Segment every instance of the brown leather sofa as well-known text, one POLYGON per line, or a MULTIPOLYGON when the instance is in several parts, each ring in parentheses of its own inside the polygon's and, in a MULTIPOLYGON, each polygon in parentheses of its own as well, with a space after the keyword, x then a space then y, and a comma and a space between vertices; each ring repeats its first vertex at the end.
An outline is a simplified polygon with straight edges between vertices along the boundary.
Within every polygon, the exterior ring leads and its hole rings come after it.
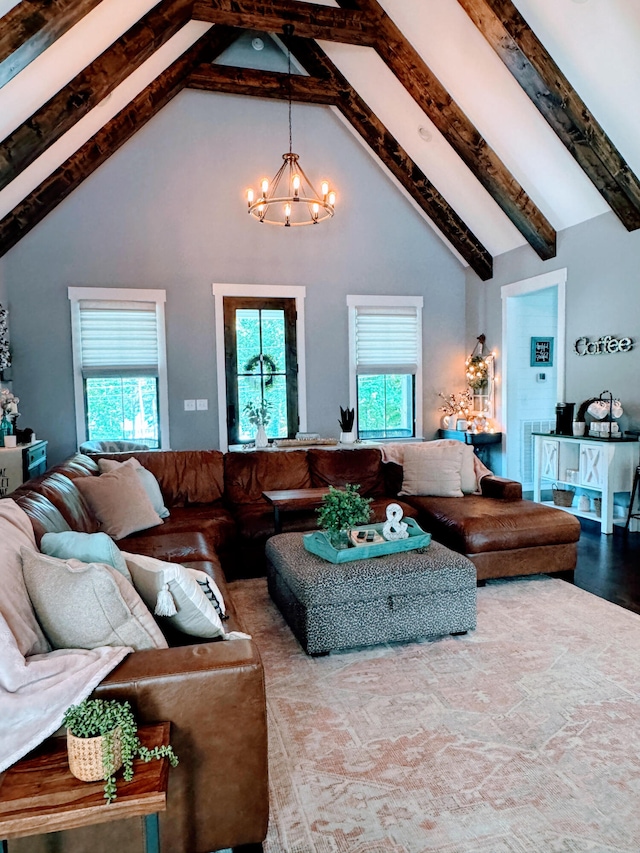
MULTIPOLYGON (((268 823, 267 733, 263 669, 257 648, 251 640, 197 642, 177 632, 168 638, 171 648, 132 653, 102 681, 93 695, 130 700, 140 722, 171 721, 171 741, 181 763, 170 771, 166 812, 160 814, 162 853, 205 853, 230 847, 247 853, 261 849, 268 823)), ((229 594, 218 556, 235 537, 235 524, 222 504, 223 454, 214 452, 151 454, 171 516, 162 526, 119 541, 121 549, 147 554, 196 568, 213 576, 224 595, 229 615, 226 630, 246 630, 229 594)), ((11 496, 30 516, 38 543, 45 532, 72 529, 89 533, 98 531, 98 523, 72 481, 78 477, 98 474, 97 463, 85 456, 79 455, 24 485, 11 496)), ((34 838, 17 839, 10 844, 15 853, 108 853, 135 853, 143 848, 141 820, 135 819, 34 838)))
MULTIPOLYGON (((476 564, 478 580, 523 574, 573 571, 576 561, 576 545, 580 532, 578 520, 562 511, 523 500, 520 483, 492 476, 481 479, 482 494, 455 498, 398 496, 403 470, 395 463, 383 463, 378 449, 330 450, 311 448, 284 452, 155 451, 101 455, 123 461, 133 455, 156 476, 170 514, 163 524, 118 541, 120 548, 199 568, 213 576, 225 595, 231 614, 228 629, 244 630, 225 583, 225 575, 242 577, 261 573, 265 540, 275 532, 273 510, 262 491, 360 483, 362 495, 372 498, 373 520, 384 520, 386 507, 392 498, 440 542, 468 556, 476 564)), ((197 643, 178 634, 169 638, 171 649, 133 653, 100 684, 95 695, 131 699, 142 723, 165 719, 172 721, 172 741, 181 763, 170 775, 167 812, 161 819, 162 846, 165 853, 208 853, 225 847, 258 849, 266 836, 268 818, 267 741, 263 672, 258 651, 251 640, 197 643)), ((27 482, 11 495, 30 516, 38 542, 44 532, 72 529, 92 533, 100 527, 73 480, 98 474, 96 459, 79 454, 38 478, 27 482)), ((97 845, 94 832, 89 843, 78 829, 57 840, 55 850, 101 853, 116 846, 121 853, 140 849, 130 821, 104 825, 97 845)), ((302 530, 315 526, 315 511, 285 513, 284 530, 302 530)), ((52 849, 30 845, 16 848, 33 853, 52 849)))

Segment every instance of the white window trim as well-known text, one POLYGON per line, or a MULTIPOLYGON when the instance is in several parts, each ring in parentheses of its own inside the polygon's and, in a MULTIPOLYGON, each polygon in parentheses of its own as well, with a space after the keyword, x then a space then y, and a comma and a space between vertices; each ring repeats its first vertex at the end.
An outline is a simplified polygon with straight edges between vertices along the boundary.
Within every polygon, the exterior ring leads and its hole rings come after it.
MULTIPOLYGON (((416 308, 418 317, 418 344, 419 362, 415 377, 415 437, 405 440, 410 441, 423 440, 423 380, 422 315, 424 300, 421 296, 354 295, 347 295, 349 338, 349 391, 350 407, 355 409, 356 413, 355 430, 358 430, 357 417, 356 341, 355 337, 356 321, 356 308, 369 306, 392 308, 410 306, 416 308)), ((402 439, 375 439, 376 443, 387 441, 402 441, 402 439)))
POLYGON ((212 290, 215 300, 215 327, 218 398, 219 444, 220 450, 224 452, 228 451, 226 373, 225 366, 224 319, 223 297, 246 297, 263 299, 272 298, 294 298, 296 303, 296 339, 298 366, 298 412, 301 432, 307 432, 305 332, 304 305, 306 294, 306 286, 285 286, 213 283, 212 290))
POLYGON ((85 404, 80 351, 79 304, 81 300, 132 302, 155 302, 156 308, 158 339, 158 394, 160 438, 160 450, 170 450, 168 390, 166 347, 165 314, 166 291, 149 289, 86 287, 68 287, 68 297, 71 303, 73 370, 77 443, 78 447, 87 440, 85 404))

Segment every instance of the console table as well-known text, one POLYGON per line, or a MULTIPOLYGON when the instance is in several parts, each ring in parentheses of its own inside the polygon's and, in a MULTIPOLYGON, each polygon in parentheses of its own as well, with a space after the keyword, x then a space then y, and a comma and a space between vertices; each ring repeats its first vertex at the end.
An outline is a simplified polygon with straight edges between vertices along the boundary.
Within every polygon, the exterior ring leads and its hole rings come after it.
MULTIPOLYGON (((574 487, 583 494, 601 499, 601 513, 579 510, 577 506, 557 507, 580 517, 600 522, 602 534, 612 534, 614 524, 624 525, 627 517, 614 518, 614 493, 631 493, 635 469, 639 463, 640 447, 637 437, 612 439, 604 438, 567 436, 550 433, 534 433, 534 501, 554 506, 553 502, 540 501, 542 488, 550 489, 554 483, 574 487)), ((637 522, 633 520, 631 530, 638 530, 637 522)), ((573 502, 577 505, 577 493, 573 502)))
POLYGON ((45 472, 47 467, 47 441, 39 440, 29 444, 18 445, 14 448, 0 447, 0 497, 6 497, 25 481, 34 477, 39 476, 45 472))
MULTIPOLYGON (((104 798, 104 782, 83 782, 75 778, 69 770, 65 738, 51 737, 33 753, 19 761, 7 770, 0 785, 0 841, 2 853, 8 853, 8 839, 37 835, 139 816, 145 817, 145 853, 160 853, 158 813, 166 809, 166 795, 168 775, 168 760, 164 758, 147 762, 136 760, 134 764, 134 777, 130 783, 118 778, 117 799, 109 804, 104 798)), ((139 734, 142 743, 148 747, 169 743, 170 723, 165 722, 140 727, 139 734)))
POLYGON ((466 431, 447 429, 439 429, 438 434, 440 439, 452 439, 465 442, 473 447, 475 453, 484 465, 490 468, 490 458, 492 446, 500 445, 502 441, 502 432, 496 432, 492 433, 486 432, 480 432, 474 433, 466 431))

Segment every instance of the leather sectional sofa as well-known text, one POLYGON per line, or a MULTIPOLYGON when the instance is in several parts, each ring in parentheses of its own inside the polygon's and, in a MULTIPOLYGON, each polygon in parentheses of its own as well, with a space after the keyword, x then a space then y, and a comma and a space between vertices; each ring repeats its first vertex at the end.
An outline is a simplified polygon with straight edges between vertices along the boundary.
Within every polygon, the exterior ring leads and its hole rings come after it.
MULTIPOLYGON (((544 572, 571 572, 575 566, 579 524, 571 515, 523 500, 520 483, 488 475, 481 480, 482 494, 456 498, 397 496, 402 482, 402 469, 395 463, 383 463, 378 449, 330 450, 312 448, 278 452, 156 451, 102 455, 122 462, 132 455, 157 478, 170 515, 162 524, 117 541, 121 549, 187 565, 212 575, 225 596, 230 614, 228 630, 246 630, 228 592, 224 577, 245 577, 261 573, 265 540, 274 533, 273 509, 263 496, 262 491, 360 483, 362 495, 371 497, 374 520, 384 520, 386 507, 392 499, 444 544, 466 555, 476 564, 478 579, 544 572)), ((162 846, 165 853, 205 853, 227 847, 256 851, 266 836, 268 815, 267 736, 263 672, 257 647, 251 640, 197 642, 178 634, 168 637, 170 648, 132 653, 98 686, 95 696, 130 699, 142 723, 165 719, 172 721, 172 741, 181 763, 170 775, 167 812, 161 817, 162 846)), ((38 543, 44 533, 71 530, 91 533, 99 530, 99 523, 73 481, 99 474, 97 459, 78 454, 39 478, 25 482, 11 497, 29 514, 38 543)), ((91 849, 95 853, 117 848, 122 853, 141 849, 139 837, 129 822, 109 823, 85 838, 80 830, 58 836, 55 849, 67 852, 91 849)), ((311 529, 315 524, 315 512, 309 509, 284 514, 283 530, 311 529)), ((49 851, 45 841, 28 839, 30 847, 15 841, 16 851, 49 851)))

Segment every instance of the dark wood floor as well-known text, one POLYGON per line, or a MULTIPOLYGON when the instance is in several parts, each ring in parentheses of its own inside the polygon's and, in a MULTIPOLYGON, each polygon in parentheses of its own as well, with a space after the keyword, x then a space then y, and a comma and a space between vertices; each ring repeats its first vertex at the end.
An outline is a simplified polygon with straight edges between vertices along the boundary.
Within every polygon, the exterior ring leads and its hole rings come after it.
POLYGON ((640 614, 640 533, 630 533, 626 535, 620 528, 614 527, 614 534, 601 536, 599 523, 581 520, 582 531, 578 547, 578 559, 574 579, 576 585, 597 595, 640 614))

